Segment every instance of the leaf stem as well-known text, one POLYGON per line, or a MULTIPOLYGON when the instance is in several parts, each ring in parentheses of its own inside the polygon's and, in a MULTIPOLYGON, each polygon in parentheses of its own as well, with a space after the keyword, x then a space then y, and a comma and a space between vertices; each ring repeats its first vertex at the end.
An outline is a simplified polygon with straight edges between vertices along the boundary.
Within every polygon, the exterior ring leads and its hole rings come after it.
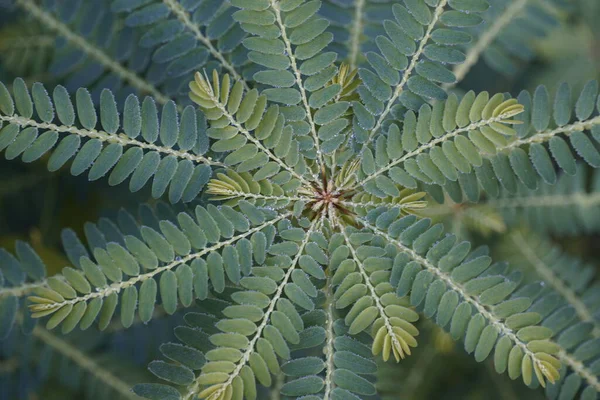
MULTIPOLYGON (((277 24, 281 33, 281 39, 285 45, 286 53, 290 61, 290 65, 295 77, 296 84, 299 90, 306 115, 306 118, 310 126, 312 136, 315 143, 316 152, 321 173, 324 173, 325 169, 325 165, 320 147, 319 140, 308 100, 301 73, 297 65, 297 61, 291 46, 291 42, 288 37, 286 28, 282 18, 279 2, 275 0, 270 0, 271 7, 275 14, 277 24)), ((316 181, 322 186, 321 180, 316 181)))
POLYGON ((46 279, 42 281, 30 283, 25 283, 18 286, 10 287, 6 287, 0 288, 0 298, 11 296, 20 297, 27 295, 35 289, 39 287, 46 287, 47 285, 46 279))
POLYGON ((350 38, 350 53, 349 60, 351 69, 355 69, 356 67, 359 51, 360 53, 360 40, 361 34, 363 30, 363 15, 365 3, 365 0, 355 0, 354 9, 354 17, 352 22, 350 38))
POLYGON ((309 202, 314 200, 308 197, 298 196, 286 196, 266 195, 254 193, 244 192, 239 191, 235 190, 219 189, 219 193, 213 193, 218 196, 223 196, 229 198, 235 198, 239 197, 244 198, 249 198, 258 200, 275 201, 285 201, 289 202, 298 201, 304 201, 309 202))
POLYGON ((524 8, 529 0, 515 0, 507 7, 500 16, 496 18, 489 28, 482 34, 474 45, 470 46, 466 54, 466 57, 464 62, 455 66, 453 72, 456 78, 456 82, 449 84, 444 84, 442 87, 446 89, 452 88, 462 81, 471 69, 478 61, 483 53, 498 36, 507 25, 511 23, 524 8))
POLYGON ((587 383, 591 386, 598 392, 600 392, 600 381, 596 375, 583 363, 577 360, 573 357, 565 350, 561 349, 558 354, 560 361, 567 365, 576 373, 580 376, 584 378, 587 383))
POLYGON ((516 140, 502 147, 498 148, 498 151, 507 150, 524 145, 527 145, 535 143, 540 143, 548 141, 557 135, 563 133, 568 136, 571 133, 583 131, 591 129, 594 125, 600 125, 600 115, 587 120, 575 122, 575 123, 540 132, 535 133, 526 138, 516 140))
POLYGON ((211 157, 205 157, 162 146, 151 143, 147 143, 132 139, 124 134, 110 134, 106 132, 93 129, 89 130, 73 126, 57 125, 52 123, 40 122, 20 116, 6 116, 0 115, 0 121, 4 121, 14 125, 34 127, 43 130, 48 130, 60 133, 74 134, 83 137, 97 139, 103 142, 119 144, 123 146, 132 146, 141 148, 150 151, 154 151, 168 155, 171 155, 179 159, 187 159, 196 163, 201 163, 209 165, 224 166, 222 162, 213 161, 211 157))
POLYGON ((135 400, 140 398, 133 393, 129 384, 124 382, 116 375, 107 370, 93 360, 87 355, 67 342, 59 338, 50 332, 37 325, 33 331, 33 336, 45 343, 85 370, 105 385, 111 388, 117 393, 127 399, 135 400))
POLYGON ((14 36, 5 37, 0 40, 0 50, 6 51, 7 50, 14 50, 27 51, 31 48, 39 49, 40 48, 46 48, 53 47, 55 43, 55 38, 51 36, 45 35, 36 35, 28 36, 14 36))

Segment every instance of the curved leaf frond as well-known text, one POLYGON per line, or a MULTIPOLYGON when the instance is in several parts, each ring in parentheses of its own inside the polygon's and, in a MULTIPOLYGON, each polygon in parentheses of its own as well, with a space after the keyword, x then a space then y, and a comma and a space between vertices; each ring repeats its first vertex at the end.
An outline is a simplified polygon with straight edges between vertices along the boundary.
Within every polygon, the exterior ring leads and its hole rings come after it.
POLYGON ((390 280, 399 296, 410 294, 411 303, 415 306, 423 305, 424 314, 428 317, 434 317, 441 327, 449 326, 451 335, 456 339, 464 338, 466 352, 474 352, 475 360, 482 362, 495 350, 494 359, 498 372, 507 371, 512 379, 522 376, 524 382, 529 386, 535 378, 544 387, 547 381, 554 383, 559 377, 560 363, 556 357, 559 349, 549 340, 553 333, 551 329, 539 326, 535 320, 528 320, 522 325, 513 325, 513 321, 523 319, 522 315, 532 304, 532 298, 518 295, 518 276, 511 275, 505 276, 507 266, 504 262, 491 265, 491 259, 485 252, 478 249, 469 254, 470 245, 467 241, 456 244, 455 236, 446 236, 443 240, 439 240, 442 230, 440 225, 431 226, 428 219, 417 220, 414 216, 408 216, 389 224, 391 213, 387 212, 373 212, 362 221, 366 228, 384 238, 401 251, 394 259, 390 280))
POLYGON ((70 171, 74 175, 80 175, 89 169, 88 180, 97 180, 109 173, 109 185, 117 185, 131 177, 129 186, 131 191, 140 190, 153 176, 152 195, 157 199, 169 188, 169 200, 174 203, 183 200, 189 202, 196 197, 211 175, 211 166, 219 166, 224 164, 204 155, 208 148, 204 116, 189 106, 179 115, 174 102, 170 101, 163 106, 160 118, 154 100, 147 96, 141 104, 134 94, 128 96, 122 110, 122 123, 114 95, 110 90, 104 89, 101 94, 98 114, 87 89, 77 89, 74 105, 65 87, 56 86, 51 97, 41 83, 34 83, 30 93, 22 79, 16 78, 12 96, 1 82, 0 123, 5 124, 0 131, 0 150, 5 150, 5 157, 12 160, 20 156, 24 162, 31 163, 49 153, 48 170, 57 171, 73 158, 70 171))
MULTIPOLYGON (((51 316, 46 325, 50 329, 62 324, 63 333, 69 332, 77 326, 87 330, 98 318, 100 329, 106 328, 114 315, 117 305, 121 305, 120 319, 124 327, 129 327, 133 323, 136 311, 143 322, 148 322, 152 317, 159 292, 163 307, 168 314, 173 314, 177 309, 178 302, 189 307, 195 299, 206 299, 211 291, 221 294, 226 288, 226 279, 235 284, 250 273, 251 259, 264 259, 267 249, 265 231, 272 230, 277 223, 291 215, 287 213, 279 215, 257 209, 248 202, 244 209, 254 214, 249 218, 229 207, 201 206, 196 207, 195 218, 185 212, 178 214, 174 220, 162 220, 152 227, 127 223, 126 227, 130 234, 123 233, 114 225, 106 228, 114 241, 107 242, 102 232, 93 227, 89 228, 91 254, 84 254, 80 257, 76 268, 67 267, 63 269, 63 280, 50 281, 47 288, 37 289, 30 299, 33 318, 51 316)), ((133 219, 124 215, 124 223, 133 219)))
MULTIPOLYGON (((82 70, 77 70, 71 79, 76 82, 73 86, 77 87, 90 84, 106 71, 108 75, 104 82, 110 81, 113 77, 133 87, 143 93, 149 94, 162 104, 167 103, 171 97, 163 92, 147 77, 139 75, 135 66, 124 65, 119 59, 120 55, 113 51, 104 49, 106 37, 112 37, 119 24, 113 24, 113 17, 98 6, 97 1, 82 2, 82 7, 73 7, 69 2, 59 2, 49 9, 45 9, 32 0, 17 0, 16 4, 47 28, 66 40, 68 45, 55 54, 50 70, 58 75, 62 75, 73 70, 73 65, 83 64, 82 70), (86 23, 87 33, 79 32, 77 24, 82 18, 86 18, 93 11, 96 19, 86 23), (72 16, 71 24, 63 22, 59 16, 61 13, 72 16), (90 32, 95 32, 91 39, 85 36, 90 32)), ((120 31, 124 38, 130 36, 132 32, 120 31)))
POLYGON ((471 29, 474 40, 465 46, 465 62, 453 66, 453 72, 456 78, 456 82, 443 84, 444 89, 450 88, 462 81, 476 63, 481 59, 493 69, 504 75, 513 76, 518 70, 520 64, 528 61, 535 56, 535 43, 551 32, 559 25, 559 12, 564 6, 563 2, 551 0, 496 0, 490 2, 490 8, 482 14, 483 22, 480 26, 471 29), (534 31, 530 27, 531 23, 535 25, 534 31))
POLYGON ((433 108, 425 103, 417 114, 410 111, 406 114, 402 130, 395 124, 390 125, 387 136, 379 136, 375 145, 374 152, 369 148, 365 149, 362 156, 361 175, 356 187, 361 186, 366 192, 382 197, 398 193, 392 186, 396 183, 408 188, 417 188, 417 181, 429 185, 442 185, 459 184, 458 177, 469 174, 485 166, 482 154, 496 154, 498 146, 508 143, 508 137, 516 135, 516 131, 509 126, 521 123, 513 118, 523 112, 523 106, 519 104, 516 99, 506 99, 501 93, 491 97, 485 91, 476 96, 474 92, 470 92, 459 101, 455 95, 451 95, 447 101, 437 103, 433 108))
POLYGON ((541 183, 538 190, 531 190, 520 184, 517 193, 513 195, 503 192, 499 198, 487 200, 487 204, 499 212, 508 225, 517 226, 525 221, 528 226, 538 232, 546 232, 554 235, 567 236, 572 236, 584 233, 594 233, 600 230, 600 173, 586 169, 583 165, 577 165, 576 174, 572 176, 566 173, 559 175, 556 184, 541 183), (591 180, 591 185, 588 181, 588 175, 591 180))
POLYGON ((176 0, 155 0, 139 2, 132 2, 128 0, 114 0, 111 6, 111 11, 125 16, 125 25, 132 28, 144 28, 145 33, 137 38, 138 46, 152 52, 152 63, 150 68, 153 79, 160 80, 180 93, 185 81, 189 80, 194 71, 201 69, 223 69, 237 80, 241 80, 245 90, 249 90, 248 84, 242 77, 241 67, 236 60, 235 53, 239 49, 244 33, 240 26, 233 23, 231 6, 227 3, 215 1, 195 2, 184 2, 176 0))
POLYGON ((594 266, 583 262, 579 259, 565 253, 557 246, 530 233, 526 235, 517 231, 509 236, 509 242, 512 246, 513 259, 519 259, 518 264, 528 265, 523 270, 534 274, 542 280, 543 286, 539 284, 530 285, 529 291, 534 294, 534 302, 530 311, 538 312, 542 318, 541 324, 553 330, 553 338, 560 349, 558 355, 564 366, 560 380, 554 385, 550 385, 545 389, 549 398, 575 399, 580 389, 582 398, 592 398, 600 394, 600 375, 597 370, 598 362, 594 361, 600 351, 598 344, 600 340, 600 287, 596 279, 596 272, 594 266))

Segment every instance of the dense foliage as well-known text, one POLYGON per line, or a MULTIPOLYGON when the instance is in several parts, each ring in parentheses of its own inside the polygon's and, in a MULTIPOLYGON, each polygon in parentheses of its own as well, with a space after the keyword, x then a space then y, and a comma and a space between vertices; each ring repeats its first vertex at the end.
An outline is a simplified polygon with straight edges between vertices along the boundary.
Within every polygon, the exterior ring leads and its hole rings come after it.
POLYGON ((600 290, 595 263, 600 220, 600 115, 598 2, 580 0, 8 0, 0 20, 0 150, 5 157, 0 167, 0 238, 0 310, 0 399, 53 398, 113 398, 165 400, 475 398, 597 399, 600 388, 600 290))

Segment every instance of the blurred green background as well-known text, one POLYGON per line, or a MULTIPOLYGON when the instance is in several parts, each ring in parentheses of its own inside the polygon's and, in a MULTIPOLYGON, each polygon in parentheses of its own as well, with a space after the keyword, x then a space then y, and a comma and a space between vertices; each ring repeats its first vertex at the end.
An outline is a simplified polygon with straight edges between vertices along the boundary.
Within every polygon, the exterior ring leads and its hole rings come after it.
MULTIPOLYGON (((178 314, 167 318, 157 318, 147 326, 138 324, 124 333, 117 322, 103 335, 92 330, 63 337, 58 333, 46 333, 27 338, 20 336, 0 344, 0 400, 102 398, 103 388, 93 377, 94 373, 109 373, 129 384, 152 379, 146 371, 147 362, 156 355, 159 344, 172 339, 172 329, 182 316, 178 314), (52 368, 46 370, 36 367, 47 358, 52 358, 52 368), (87 360, 92 362, 92 374, 84 367, 87 360), (47 347, 55 338, 61 345, 47 347)), ((31 164, 5 160, 3 154, 0 158, 0 246, 13 252, 16 239, 29 242, 45 261, 50 276, 69 263, 61 250, 60 235, 62 229, 70 228, 82 236, 85 223, 116 215, 121 207, 134 212, 140 203, 156 203, 147 190, 131 194, 126 185, 111 187, 103 180, 89 183, 85 176, 73 177, 67 171, 47 172, 45 158, 31 164)), ((478 364, 462 350, 462 345, 453 343, 443 331, 426 321, 419 326, 426 338, 420 340, 421 345, 412 357, 398 365, 381 365, 379 387, 386 399, 543 399, 542 391, 531 391, 493 371, 492 360, 478 364)), ((600 78, 600 0, 573 0, 569 12, 560 16, 561 20, 548 36, 540 38, 533 43, 535 51, 530 60, 518 64, 517 72, 510 76, 500 75, 481 61, 472 69, 458 90, 509 92, 514 95, 525 89, 533 91, 538 84, 546 84, 551 92, 562 82, 569 82, 576 94, 587 80, 600 78)), ((54 34, 27 20, 18 12, 0 8, 0 81, 10 83, 16 77, 23 77, 28 84, 41 80, 49 88, 63 82, 48 72, 55 40, 54 34)), ((589 235, 584 237, 552 238, 569 252, 590 261, 598 261, 600 256, 600 235, 589 235)), ((468 227, 466 234, 477 242, 494 245, 499 242, 500 234, 485 235, 468 227)), ((462 222, 450 219, 446 221, 450 225, 462 222)))

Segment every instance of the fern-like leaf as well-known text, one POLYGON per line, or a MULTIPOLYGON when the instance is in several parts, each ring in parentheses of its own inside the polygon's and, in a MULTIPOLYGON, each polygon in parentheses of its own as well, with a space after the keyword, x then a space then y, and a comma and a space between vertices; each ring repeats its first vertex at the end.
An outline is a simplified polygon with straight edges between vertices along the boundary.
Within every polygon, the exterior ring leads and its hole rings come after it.
POLYGON ((580 399, 595 398, 600 392, 600 375, 596 358, 600 351, 600 286, 594 281, 596 277, 594 266, 584 263, 580 260, 563 252, 560 248, 532 234, 527 234, 527 241, 521 232, 516 232, 510 235, 509 242, 521 257, 527 266, 523 271, 530 271, 543 280, 544 286, 530 284, 530 290, 534 295, 535 300, 530 310, 539 313, 542 319, 541 324, 551 329, 555 340, 560 348, 558 355, 564 367, 561 371, 561 379, 554 385, 549 385, 546 389, 546 393, 550 399, 576 399, 581 390, 580 399))
POLYGON ((250 270, 252 257, 260 262, 266 255, 268 242, 266 234, 274 235, 273 226, 291 214, 275 215, 271 212, 259 210, 249 203, 244 203, 239 206, 245 210, 245 215, 225 206, 220 208, 210 205, 206 208, 198 206, 195 211, 195 218, 185 212, 177 215, 173 221, 166 219, 143 226, 137 226, 131 216, 122 215, 121 229, 108 221, 103 222, 105 233, 100 229, 90 226, 87 231, 91 255, 84 251, 83 245, 71 241, 70 257, 80 256, 75 268, 67 267, 63 269, 62 277, 48 282, 48 288, 36 289, 35 296, 30 297, 33 317, 51 316, 46 324, 50 329, 62 324, 62 332, 69 332, 78 325, 83 329, 90 327, 98 317, 100 329, 106 328, 120 302, 121 308, 120 319, 125 328, 132 325, 137 308, 141 320, 146 323, 152 318, 159 291, 163 309, 169 314, 174 314, 180 301, 184 306, 190 306, 195 298, 206 299, 210 290, 221 294, 225 289, 227 280, 237 284, 250 270), (109 234, 112 241, 105 240, 109 234))
POLYGON ((177 93, 185 94, 186 90, 185 83, 191 79, 194 71, 205 68, 223 70, 238 80, 242 81, 245 89, 250 89, 242 77, 241 68, 244 61, 240 54, 240 44, 246 33, 232 19, 233 8, 226 2, 214 0, 187 2, 176 0, 156 0, 140 2, 132 2, 128 0, 113 0, 111 6, 112 12, 126 16, 124 25, 134 28, 144 27, 145 33, 137 38, 139 46, 152 52, 151 70, 153 79, 161 81, 177 93))
POLYGON ((598 83, 591 80, 582 91, 573 107, 570 98, 570 89, 565 83, 559 87, 552 110, 547 90, 543 85, 536 89, 533 101, 527 92, 521 93, 517 99, 506 100, 499 94, 490 98, 484 91, 477 96, 471 91, 460 100, 452 94, 444 103, 421 106, 418 116, 410 111, 406 114, 402 134, 396 125, 390 125, 387 136, 379 136, 372 152, 369 148, 365 149, 362 165, 364 176, 358 183, 368 192, 383 197, 397 191, 391 186, 394 182, 413 189, 420 180, 438 202, 443 202, 442 188, 456 202, 463 202, 463 193, 469 201, 477 201, 482 188, 490 197, 498 197, 501 188, 510 193, 516 193, 519 182, 532 190, 537 188, 540 180, 553 185, 556 181, 556 166, 571 175, 576 173, 576 162, 571 147, 591 166, 600 165, 600 153, 596 147, 600 119, 597 115, 598 83), (569 141, 571 146, 562 138, 563 134, 569 141), (513 130, 508 124, 516 125, 513 130))
POLYGON ((512 226, 518 226, 525 221, 528 226, 538 232, 545 232, 556 235, 567 236, 573 236, 583 233, 596 233, 600 228, 600 174, 596 171, 591 172, 591 184, 588 191, 588 169, 582 165, 578 165, 574 176, 564 173, 558 176, 556 184, 541 183, 539 189, 531 190, 521 184, 516 194, 512 195, 503 191, 498 199, 489 199, 488 204, 500 213, 506 222, 512 226))
MULTIPOLYGON (((452 94, 447 101, 436 103, 433 107, 424 104, 417 115, 410 111, 406 114, 402 131, 396 124, 390 125, 386 136, 382 135, 377 138, 373 151, 369 148, 365 148, 362 159, 362 173, 356 187, 360 186, 369 193, 381 197, 398 195, 398 189, 393 186, 398 184, 408 188, 416 188, 419 181, 427 185, 442 185, 452 194, 462 199, 462 193, 453 189, 461 183, 465 186, 472 181, 459 179, 465 176, 475 177, 477 171, 484 171, 489 162, 482 157, 482 153, 496 154, 496 147, 508 144, 508 137, 515 136, 515 131, 509 126, 520 122, 512 118, 523 112, 523 106, 517 103, 517 99, 506 99, 500 94, 490 97, 486 91, 476 96, 472 91, 459 100, 452 94)), ((476 184, 474 189, 470 187, 463 187, 468 197, 477 196, 479 191, 476 184)), ((488 176, 481 173, 476 175, 487 185, 488 176)))
POLYGON ((535 55, 535 43, 546 36, 559 25, 559 13, 565 6, 564 2, 553 0, 548 1, 544 0, 490 0, 490 8, 482 14, 483 23, 477 27, 471 28, 470 32, 474 38, 472 42, 465 45, 465 61, 453 67, 453 71, 457 82, 444 84, 444 88, 449 88, 462 81, 476 63, 481 59, 494 70, 505 75, 512 76, 519 70, 519 65, 531 60, 535 55))
POLYGON ((49 153, 48 167, 49 171, 56 171, 73 158, 70 171, 74 175, 80 175, 89 169, 88 180, 97 180, 109 173, 109 185, 118 185, 131 176, 129 187, 133 191, 140 190, 153 176, 152 197, 159 198, 169 189, 169 200, 174 203, 183 200, 189 202, 196 197, 211 175, 211 166, 223 165, 204 155, 208 148, 204 116, 189 106, 179 115, 174 102, 170 101, 163 106, 160 120, 154 100, 146 96, 141 105, 136 95, 128 95, 123 108, 121 121, 114 95, 106 88, 100 95, 99 116, 96 111, 90 93, 85 89, 79 89, 76 93, 74 105, 65 87, 59 86, 55 88, 51 97, 41 83, 35 83, 31 89, 31 95, 22 78, 14 81, 12 96, 0 82, 0 122, 4 125, 0 132, 0 151, 5 150, 5 157, 12 160, 20 156, 24 162, 30 163, 49 153))
POLYGON ((393 294, 393 288, 386 279, 391 263, 384 258, 386 252, 382 247, 370 246, 369 242, 373 238, 358 232, 349 232, 345 230, 342 233, 344 240, 344 246, 337 249, 338 260, 344 254, 350 259, 346 262, 341 262, 332 278, 332 284, 340 283, 334 295, 335 304, 336 308, 345 308, 352 305, 345 319, 350 334, 356 334, 371 328, 374 339, 372 349, 374 355, 382 354, 382 359, 386 361, 393 357, 397 362, 411 354, 410 348, 416 346, 417 342, 414 337, 418 335, 418 330, 411 324, 418 319, 418 315, 412 311, 401 305, 401 301, 393 294), (359 243, 360 247, 355 248, 359 243))
POLYGON ((449 326, 450 332, 454 339, 464 338, 466 352, 473 353, 477 361, 484 361, 494 349, 497 372, 507 371, 513 380, 520 376, 528 386, 535 380, 545 386, 547 381, 554 383, 559 377, 560 363, 556 357, 558 347, 549 340, 553 333, 551 329, 536 325, 538 320, 516 325, 512 321, 521 321, 522 315, 532 304, 532 299, 519 294, 519 275, 507 275, 507 263, 497 263, 492 265, 485 249, 477 249, 469 254, 470 246, 468 242, 457 243, 453 234, 440 240, 442 229, 440 225, 431 226, 428 219, 417 220, 413 215, 395 221, 396 212, 379 209, 370 213, 362 222, 371 232, 384 238, 400 252, 394 259, 389 280, 399 296, 410 294, 411 303, 421 309, 426 316, 436 318, 436 323, 443 327, 449 326))
POLYGON ((60 38, 49 69, 50 73, 66 80, 65 84, 70 91, 83 86, 93 88, 93 98, 97 100, 102 89, 109 88, 116 92, 123 87, 126 96, 133 89, 150 95, 163 105, 172 97, 176 96, 177 92, 162 85, 162 80, 154 78, 151 70, 145 71, 148 61, 148 55, 141 49, 135 49, 135 34, 130 28, 121 29, 121 25, 100 1, 95 0, 89 1, 70 0, 45 4, 43 7, 34 0, 17 0, 15 4, 41 24, 60 38), (118 36, 123 45, 110 47, 111 39, 118 36))
POLYGON ((253 75, 256 81, 269 87, 263 91, 269 101, 292 106, 300 124, 296 124, 296 130, 307 130, 312 140, 311 157, 317 159, 320 173, 325 167, 322 153, 330 153, 339 147, 344 140, 344 136, 338 135, 333 138, 328 137, 329 142, 321 143, 316 127, 330 123, 346 111, 350 104, 346 102, 339 102, 325 106, 342 90, 339 85, 324 86, 335 76, 337 69, 334 63, 338 57, 335 52, 323 51, 333 39, 332 33, 327 31, 329 24, 327 20, 320 17, 317 12, 321 6, 321 1, 280 2, 275 0, 270 0, 267 8, 263 2, 245 1, 233 2, 243 9, 235 13, 234 17, 241 23, 242 28, 255 36, 244 39, 244 45, 249 51, 248 58, 264 68, 253 75), (313 109, 318 111, 313 114, 313 109))
POLYGON ((210 180, 206 192, 214 196, 210 200, 217 200, 226 201, 225 204, 232 206, 238 205, 240 200, 245 200, 261 207, 271 207, 276 209, 280 209, 299 201, 307 203, 311 201, 310 197, 286 195, 285 191, 282 186, 267 179, 263 179, 259 181, 254 180, 250 174, 246 173, 239 174, 232 170, 227 170, 226 173, 217 173, 216 178, 210 180))
POLYGON ((278 174, 282 168, 281 173, 291 174, 293 178, 286 185, 291 189, 295 189, 302 183, 309 184, 302 175, 306 169, 304 158, 299 151, 299 143, 293 136, 294 132, 291 126, 284 126, 285 118, 276 104, 267 108, 267 95, 259 95, 256 88, 244 95, 242 83, 238 81, 231 86, 229 75, 224 75, 222 80, 214 70, 211 79, 196 72, 195 80, 190 84, 190 98, 201 107, 210 123, 211 127, 207 133, 209 137, 218 140, 212 146, 213 151, 231 151, 224 161, 225 165, 231 166, 238 165, 237 170, 243 172, 254 169, 258 169, 253 178, 259 180, 278 174))

